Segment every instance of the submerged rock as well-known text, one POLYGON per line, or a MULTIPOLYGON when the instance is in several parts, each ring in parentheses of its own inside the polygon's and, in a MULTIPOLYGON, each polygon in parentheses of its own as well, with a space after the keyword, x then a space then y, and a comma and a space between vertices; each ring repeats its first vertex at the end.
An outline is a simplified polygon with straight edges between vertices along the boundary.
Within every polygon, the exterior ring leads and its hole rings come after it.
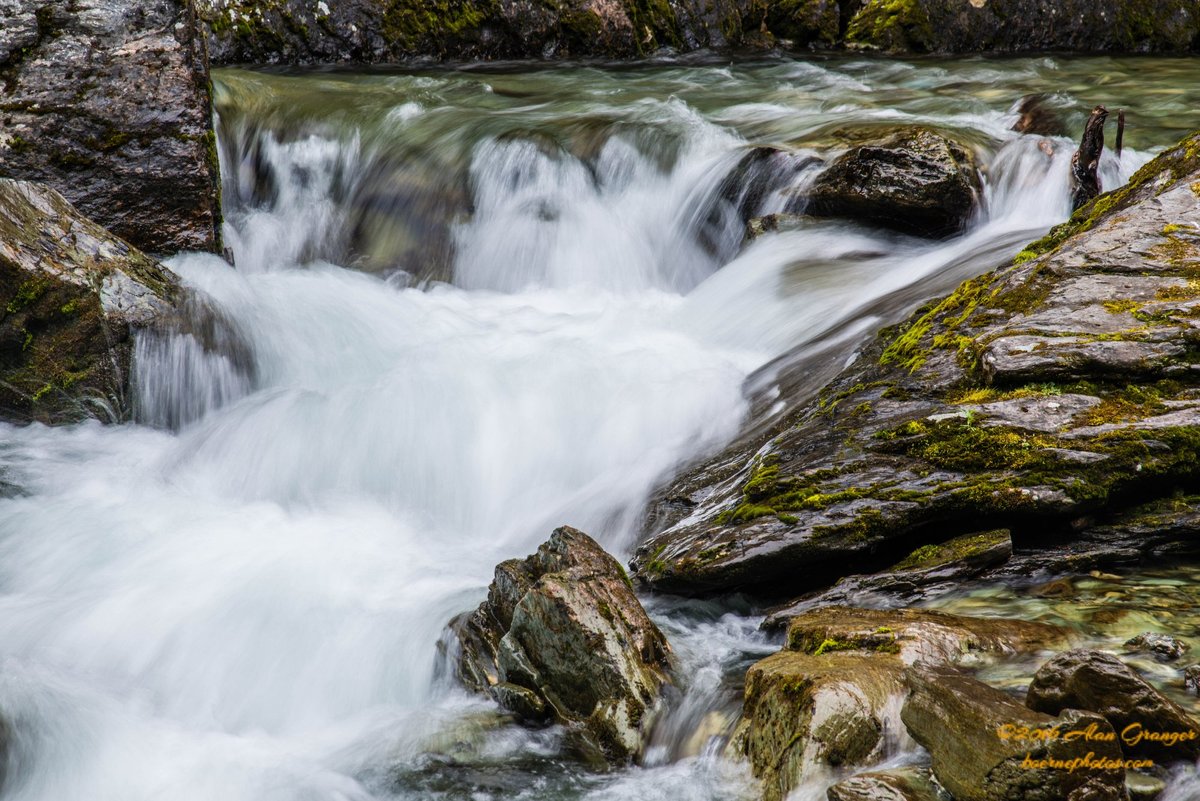
POLYGON ((861 773, 830 786, 827 791, 828 801, 950 801, 950 796, 932 780, 932 773, 927 768, 901 768, 896 769, 861 773))
POLYGON ((0 179, 0 418, 12 422, 66 423, 93 416, 111 420, 125 419, 131 410, 130 381, 134 331, 171 322, 184 295, 175 274, 82 216, 56 191, 30 183, 0 179))
POLYGON ((1186 690, 1195 694, 1200 698, 1200 664, 1187 666, 1183 672, 1184 682, 1184 686, 1186 690))
POLYGON ((1026 704, 1032 709, 1050 714, 1057 714, 1066 708, 1088 710, 1103 716, 1121 736, 1122 747, 1128 756, 1149 758, 1160 764, 1181 761, 1194 761, 1200 757, 1200 723, 1159 692, 1116 657, 1099 651, 1073 650, 1056 656, 1040 668, 1029 688, 1026 704))
POLYGON ((1138 171, 1128 186, 1099 198, 999 270, 965 282, 950 296, 929 303, 900 325, 884 331, 813 400, 680 476, 661 491, 647 518, 647 538, 634 557, 635 578, 662 591, 698 595, 739 589, 791 597, 830 585, 840 577, 886 568, 923 543, 935 543, 978 529, 978 520, 995 520, 1011 529, 1016 563, 1045 569, 1056 560, 1093 569, 1115 561, 1195 547, 1200 524, 1192 508, 1163 511, 1142 505, 1200 481, 1200 331, 1193 318, 1200 301, 1194 273, 1200 259, 1200 159, 1200 134, 1194 134, 1138 171), (1041 566, 1038 551, 1052 554, 1041 566))
POLYGON ((903 232, 924 236, 943 237, 962 231, 977 206, 982 193, 978 170, 969 151, 941 135, 925 129, 915 129, 898 133, 883 142, 855 147, 832 162, 817 178, 808 192, 807 212, 815 216, 848 218, 870 222, 903 232))
POLYGON ((220 235, 219 181, 205 45, 191 3, 184 0, 76 0, 34 0, 0 5, 0 114, 0 176, 42 182, 62 193, 81 212, 140 249, 159 254, 190 250, 219 251, 220 235))
POLYGON ((913 689, 901 712, 903 722, 914 739, 930 752, 935 779, 958 801, 1078 801, 1123 801, 1125 797, 1125 769, 1104 769, 1080 765, 1067 769, 1075 759, 1121 760, 1121 754, 1112 727, 1102 716, 1071 709, 1056 718, 1029 710, 1004 693, 966 675, 944 668, 918 668, 908 671, 907 680, 913 689), (1046 736, 1056 729, 1061 732, 1081 732, 1075 736, 1046 736), (1082 733, 1090 730, 1100 736, 1099 740, 1085 737, 1082 733))
POLYGON ((461 645, 457 672, 468 689, 490 693, 499 703, 530 724, 554 720, 574 728, 586 748, 598 749, 610 761, 623 762, 639 756, 665 687, 670 684, 670 649, 667 641, 642 608, 622 567, 585 533, 563 526, 529 558, 500 563, 486 601, 475 610, 452 624, 461 645))
POLYGON ((1068 131, 1060 109, 1054 107, 1054 96, 1042 93, 1023 96, 1014 106, 1012 111, 1017 114, 1017 119, 1011 129, 1020 133, 1042 136, 1066 136, 1068 131))
POLYGON ((1126 649, 1136 652, 1149 653, 1160 661, 1174 661, 1183 657, 1190 648, 1189 644, 1169 635, 1152 632, 1146 632, 1128 640, 1125 644, 1126 649))

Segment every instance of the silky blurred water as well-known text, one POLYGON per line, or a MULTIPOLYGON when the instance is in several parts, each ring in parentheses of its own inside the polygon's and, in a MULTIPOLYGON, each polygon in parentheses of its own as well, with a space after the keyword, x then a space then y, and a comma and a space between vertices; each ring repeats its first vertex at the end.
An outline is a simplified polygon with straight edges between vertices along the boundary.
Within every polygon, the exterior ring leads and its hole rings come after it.
POLYGON ((0 429, 0 477, 20 490, 0 503, 0 713, 12 723, 13 753, 3 796, 25 800, 628 799, 712 800, 756 797, 745 768, 720 759, 745 666, 774 649, 737 605, 650 603, 680 655, 685 686, 639 768, 591 776, 565 760, 559 731, 526 732, 498 721, 492 704, 460 694, 438 670, 438 641, 449 618, 479 603, 497 561, 529 553, 560 523, 583 528, 621 558, 635 545, 645 499, 676 468, 727 443, 747 421, 746 378, 779 355, 821 345, 840 364, 870 332, 962 279, 995 266, 1068 213, 1069 140, 1012 134, 1012 104, 1025 92, 1053 92, 1072 131, 1097 101, 1129 109, 1125 155, 1102 162, 1104 182, 1114 187, 1183 130, 1200 127, 1200 68, 1188 61, 1022 60, 907 63, 857 60, 736 65, 476 69, 376 74, 216 72, 229 264, 213 255, 179 254, 168 265, 205 294, 254 355, 251 374, 185 336, 138 343, 138 423, 0 429), (820 164, 859 137, 906 122, 933 125, 972 146, 984 171, 983 209, 962 237, 934 243, 870 229, 851 221, 812 221, 743 246, 744 217, 789 208, 820 164), (766 144, 779 149, 754 176, 746 172, 747 155, 766 144))

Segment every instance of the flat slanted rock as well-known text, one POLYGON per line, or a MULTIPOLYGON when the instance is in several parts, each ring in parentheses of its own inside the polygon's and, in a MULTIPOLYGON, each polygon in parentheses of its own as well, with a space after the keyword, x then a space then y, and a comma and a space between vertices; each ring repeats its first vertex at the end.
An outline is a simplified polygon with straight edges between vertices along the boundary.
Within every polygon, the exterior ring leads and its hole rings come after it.
POLYGON ((0 419, 15 422, 64 423, 92 416, 118 420, 130 414, 130 382, 134 331, 173 321, 184 294, 174 273, 82 216, 56 191, 30 183, 0 179, 0 419))
POLYGON ((667 641, 643 610, 621 565, 583 532, 562 526, 529 558, 500 563, 486 600, 477 610, 452 624, 461 644, 458 673, 467 688, 487 693, 527 722, 557 721, 568 725, 615 763, 638 757, 664 688, 669 682, 670 649, 667 641))
MULTIPOLYGON (((1016 257, 1012 265, 964 283, 951 296, 930 303, 901 325, 885 331, 813 401, 748 445, 742 442, 664 488, 649 516, 648 537, 634 558, 635 578, 662 591, 701 594, 744 588, 794 595, 890 565, 917 546, 977 530, 983 520, 1010 528, 1015 549, 1039 547, 1048 529, 1090 519, 1115 534, 1139 524, 1128 504, 1165 498, 1200 481, 1200 283, 1200 134, 1195 134, 1142 168, 1126 187, 1100 197, 1016 257)), ((1113 539, 1127 555, 1166 547, 1162 537, 1113 539)), ((1196 527, 1180 519, 1170 536, 1196 541, 1196 527)), ((1104 547, 1104 537, 1076 529, 1073 537, 1104 547)))

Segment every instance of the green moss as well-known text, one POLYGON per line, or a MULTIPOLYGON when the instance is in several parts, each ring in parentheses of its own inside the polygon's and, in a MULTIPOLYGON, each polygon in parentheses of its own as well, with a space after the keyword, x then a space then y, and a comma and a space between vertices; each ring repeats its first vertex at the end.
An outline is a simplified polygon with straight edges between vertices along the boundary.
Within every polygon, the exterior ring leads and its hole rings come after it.
POLYGON ((1107 393, 1100 403, 1078 415, 1073 421, 1074 426, 1093 426, 1136 421, 1165 412, 1167 408, 1163 402, 1164 394, 1173 394, 1179 388, 1170 382, 1156 385, 1128 385, 1121 389, 1107 393))
POLYGON ((989 274, 964 282, 950 295, 922 311, 918 311, 908 323, 892 330, 889 341, 881 354, 880 363, 884 365, 897 365, 911 373, 923 366, 935 348, 942 347, 962 348, 962 343, 956 332, 989 294, 993 276, 989 274), (936 323, 940 330, 935 338, 929 336, 936 323))
POLYGON ((916 549, 903 560, 892 567, 891 571, 904 571, 937 566, 954 562, 988 550, 1009 537, 1008 530, 1001 529, 992 531, 955 538, 943 543, 926 545, 916 549))
POLYGON ((20 284, 16 292, 5 308, 9 314, 20 312, 38 301, 51 287, 50 282, 43 278, 30 278, 20 284))
POLYGON ((382 31, 385 38, 401 50, 413 53, 434 49, 441 53, 446 53, 449 44, 479 29, 487 18, 494 15, 496 10, 494 2, 474 2, 470 0, 390 0, 382 17, 382 31))
POLYGON ((844 39, 848 44, 890 50, 901 50, 919 52, 927 52, 934 48, 935 37, 931 22, 920 0, 868 0, 867 4, 849 21, 844 39))
POLYGON ((818 656, 831 652, 853 650, 856 648, 855 643, 833 639, 825 639, 812 653, 813 656, 818 656))

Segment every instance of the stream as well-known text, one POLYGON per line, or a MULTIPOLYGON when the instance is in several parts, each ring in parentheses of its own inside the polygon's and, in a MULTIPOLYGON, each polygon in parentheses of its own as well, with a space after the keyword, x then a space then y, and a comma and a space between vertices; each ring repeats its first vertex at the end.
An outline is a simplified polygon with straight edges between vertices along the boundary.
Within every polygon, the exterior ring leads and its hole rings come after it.
MULTIPOLYGON (((655 733, 644 766, 596 775, 567 760, 560 729, 529 731, 507 724, 493 705, 456 689, 440 654, 447 621, 481 601, 497 562, 530 553, 561 523, 584 529, 623 561, 633 552, 650 493, 684 464, 720 449, 761 414, 782 415, 789 399, 755 412, 742 386, 774 359, 819 352, 836 371, 872 333, 965 279, 996 267, 1069 214, 1068 168, 1076 137, 1093 104, 1128 111, 1123 156, 1106 149, 1100 175, 1109 189, 1200 123, 1200 59, 1059 58, 901 62, 843 58, 807 61, 649 63, 623 67, 517 65, 360 73, 219 70, 214 73, 228 250, 236 267, 212 254, 176 254, 166 264, 207 295, 253 353, 253 370, 182 338, 139 342, 136 422, 1 428, 0 513, 0 714, 12 723, 12 753, 2 797, 24 801, 322 801, 413 800, 751 801, 758 795, 746 768, 720 758, 746 666, 780 647, 758 631, 757 611, 746 602, 643 599, 678 653, 686 686, 655 733), (983 208, 961 236, 937 242, 878 231, 850 220, 817 220, 743 244, 747 217, 789 210, 824 160, 855 141, 907 123, 933 126, 973 148, 984 171, 983 208), (1031 92, 1049 92, 1072 136, 1044 138, 1011 132, 1014 101, 1031 92), (766 145, 783 153, 750 171, 745 156, 766 145)), ((1163 568, 1118 590, 1138 598, 1165 598, 1170 615, 1133 610, 1138 625, 1196 638, 1195 568, 1163 568)), ((1092 617, 1000 587, 976 587, 936 604, 954 611, 1063 621, 1110 646, 1115 633, 1088 628, 1092 617)), ((1177 776, 1166 801, 1200 798, 1195 776, 1177 776)), ((821 800, 830 776, 815 776, 795 797, 821 800)), ((1115 604, 1101 580, 1079 592, 1115 604)))

